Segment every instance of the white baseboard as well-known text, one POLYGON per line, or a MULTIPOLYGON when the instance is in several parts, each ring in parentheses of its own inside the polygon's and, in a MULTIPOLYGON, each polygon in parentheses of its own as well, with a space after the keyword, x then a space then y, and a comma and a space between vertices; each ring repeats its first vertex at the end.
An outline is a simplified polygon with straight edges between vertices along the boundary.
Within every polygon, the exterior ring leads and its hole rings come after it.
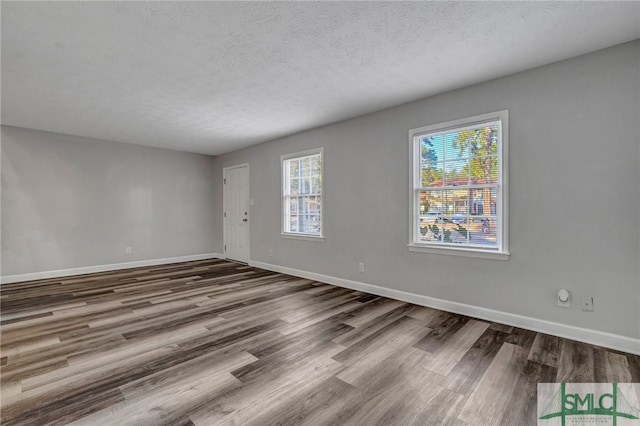
POLYGON ((218 253, 207 253, 203 254, 166 258, 127 262, 123 263, 100 265, 76 268, 47 271, 14 275, 4 276, 0 277, 0 283, 5 284, 17 282, 36 280, 93 273, 115 270, 126 269, 138 267, 151 266, 173 263, 208 259, 215 258, 223 258, 223 255, 218 253))
POLYGON ((355 281, 325 275, 272 264, 254 261, 250 261, 249 265, 259 268, 309 279, 351 289, 428 307, 500 323, 538 332, 609 348, 629 353, 640 355, 640 340, 624 336, 558 323, 480 307, 387 288, 355 281))

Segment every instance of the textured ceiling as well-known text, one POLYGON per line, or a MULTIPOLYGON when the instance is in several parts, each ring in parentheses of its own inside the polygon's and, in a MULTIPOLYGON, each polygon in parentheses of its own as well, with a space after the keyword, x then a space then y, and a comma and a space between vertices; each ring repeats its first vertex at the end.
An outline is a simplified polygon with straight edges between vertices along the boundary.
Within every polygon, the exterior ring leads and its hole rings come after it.
POLYGON ((640 37, 640 3, 580 2, 157 2, 2 2, 2 124, 214 155, 289 134, 632 40, 640 37))

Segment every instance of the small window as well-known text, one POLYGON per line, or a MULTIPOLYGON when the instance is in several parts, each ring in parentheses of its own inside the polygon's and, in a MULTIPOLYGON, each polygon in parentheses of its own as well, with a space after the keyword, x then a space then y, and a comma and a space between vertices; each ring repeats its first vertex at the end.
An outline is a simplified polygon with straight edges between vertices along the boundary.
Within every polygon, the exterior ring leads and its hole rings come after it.
POLYGON ((310 151, 284 156, 282 158, 283 190, 283 234, 297 236, 323 237, 322 223, 323 159, 323 149, 317 149, 310 151))
POLYGON ((507 142, 508 110, 492 113, 410 130, 410 138, 413 176, 412 187, 411 215, 412 219, 410 250, 460 254, 470 256, 488 257, 505 259, 508 254, 507 225, 507 166, 506 162, 507 142))

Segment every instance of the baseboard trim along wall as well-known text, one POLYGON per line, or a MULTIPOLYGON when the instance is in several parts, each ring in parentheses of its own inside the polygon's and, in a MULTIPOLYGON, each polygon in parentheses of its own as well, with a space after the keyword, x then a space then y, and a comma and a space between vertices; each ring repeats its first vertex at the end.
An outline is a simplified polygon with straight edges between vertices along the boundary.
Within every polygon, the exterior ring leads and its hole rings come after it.
POLYGON ((208 259, 215 258, 223 258, 223 255, 218 253, 205 253, 201 254, 166 258, 145 260, 92 266, 76 268, 56 270, 22 274, 5 276, 0 277, 0 283, 5 284, 17 282, 36 280, 85 274, 125 269, 174 263, 208 259))
POLYGON ((629 337, 538 319, 500 311, 445 300, 417 294, 387 288, 356 281, 339 278, 277 265, 254 261, 250 261, 249 265, 259 268, 300 277, 381 296, 432 308, 482 319, 578 341, 640 355, 640 339, 634 339, 629 337))

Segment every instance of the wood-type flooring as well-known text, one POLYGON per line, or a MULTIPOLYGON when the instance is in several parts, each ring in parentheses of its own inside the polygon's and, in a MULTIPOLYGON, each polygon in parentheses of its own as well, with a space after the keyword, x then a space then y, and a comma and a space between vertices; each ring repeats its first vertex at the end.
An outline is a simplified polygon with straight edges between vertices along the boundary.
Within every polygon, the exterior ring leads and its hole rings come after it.
POLYGON ((551 382, 640 382, 640 357, 600 347, 406 303, 218 259, 207 260, 1 285, 1 425, 8 425, 314 425, 536 425, 536 384, 551 382))

